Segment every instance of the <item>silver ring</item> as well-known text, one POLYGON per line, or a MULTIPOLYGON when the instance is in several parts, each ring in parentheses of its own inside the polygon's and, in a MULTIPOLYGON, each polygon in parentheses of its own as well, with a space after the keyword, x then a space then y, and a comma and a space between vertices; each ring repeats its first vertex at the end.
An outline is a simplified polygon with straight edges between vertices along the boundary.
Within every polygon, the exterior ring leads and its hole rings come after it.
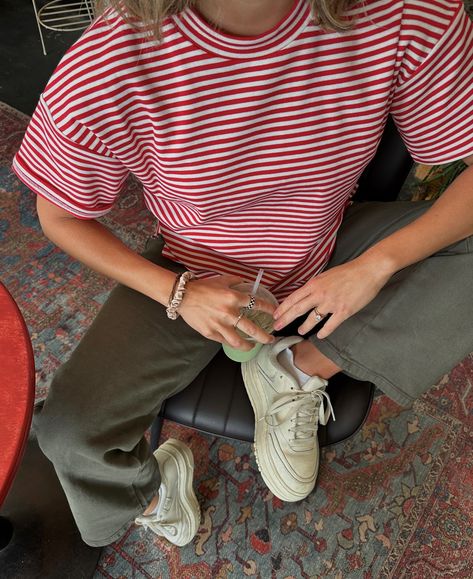
POLYGON ((233 326, 235 330, 236 329, 237 329, 238 324, 241 320, 243 318, 244 314, 245 313, 241 312, 238 317, 236 321, 233 326))
POLYGON ((315 312, 316 321, 319 322, 327 315, 323 314, 322 314, 318 311, 317 306, 314 308, 313 309, 314 314, 315 312))
POLYGON ((256 299, 255 296, 250 294, 249 296, 250 298, 248 305, 243 308, 245 311, 253 309, 256 303, 256 299))

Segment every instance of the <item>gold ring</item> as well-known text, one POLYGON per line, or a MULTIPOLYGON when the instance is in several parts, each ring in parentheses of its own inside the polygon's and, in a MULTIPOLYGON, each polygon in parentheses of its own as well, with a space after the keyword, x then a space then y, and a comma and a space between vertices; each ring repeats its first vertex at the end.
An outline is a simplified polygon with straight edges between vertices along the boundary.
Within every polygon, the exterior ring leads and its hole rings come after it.
POLYGON ((234 325, 233 324, 234 329, 237 329, 238 324, 244 315, 244 314, 245 313, 241 312, 238 317, 234 325))

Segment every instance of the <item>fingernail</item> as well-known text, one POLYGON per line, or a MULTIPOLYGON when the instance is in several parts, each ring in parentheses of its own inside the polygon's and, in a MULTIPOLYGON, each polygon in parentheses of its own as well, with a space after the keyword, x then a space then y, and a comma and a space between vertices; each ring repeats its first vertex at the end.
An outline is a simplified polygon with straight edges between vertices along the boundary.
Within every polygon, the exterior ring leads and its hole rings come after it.
POLYGON ((280 323, 277 323, 273 325, 274 329, 275 330, 280 330, 282 326, 280 323))

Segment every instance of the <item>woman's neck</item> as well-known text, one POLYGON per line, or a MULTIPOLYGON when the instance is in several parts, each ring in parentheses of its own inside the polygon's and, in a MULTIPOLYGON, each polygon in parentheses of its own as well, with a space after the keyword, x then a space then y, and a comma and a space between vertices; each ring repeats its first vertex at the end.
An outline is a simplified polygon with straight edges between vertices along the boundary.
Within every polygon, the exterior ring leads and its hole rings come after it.
POLYGON ((220 31, 237 36, 255 36, 263 34, 271 29, 289 13, 296 0, 197 0, 196 7, 198 11, 208 22, 217 27, 220 31))

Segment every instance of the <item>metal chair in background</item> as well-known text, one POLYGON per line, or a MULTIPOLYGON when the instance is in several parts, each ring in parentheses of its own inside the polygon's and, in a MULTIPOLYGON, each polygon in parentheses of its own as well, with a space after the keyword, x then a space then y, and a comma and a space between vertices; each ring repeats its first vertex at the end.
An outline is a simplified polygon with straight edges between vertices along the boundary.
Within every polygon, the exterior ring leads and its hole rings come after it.
POLYGON ((32 0, 33 7, 35 14, 42 47, 44 55, 47 55, 42 29, 43 27, 52 31, 67 32, 77 31, 85 29, 94 19, 94 5, 93 0, 51 0, 42 6, 38 8, 36 0, 32 0))

